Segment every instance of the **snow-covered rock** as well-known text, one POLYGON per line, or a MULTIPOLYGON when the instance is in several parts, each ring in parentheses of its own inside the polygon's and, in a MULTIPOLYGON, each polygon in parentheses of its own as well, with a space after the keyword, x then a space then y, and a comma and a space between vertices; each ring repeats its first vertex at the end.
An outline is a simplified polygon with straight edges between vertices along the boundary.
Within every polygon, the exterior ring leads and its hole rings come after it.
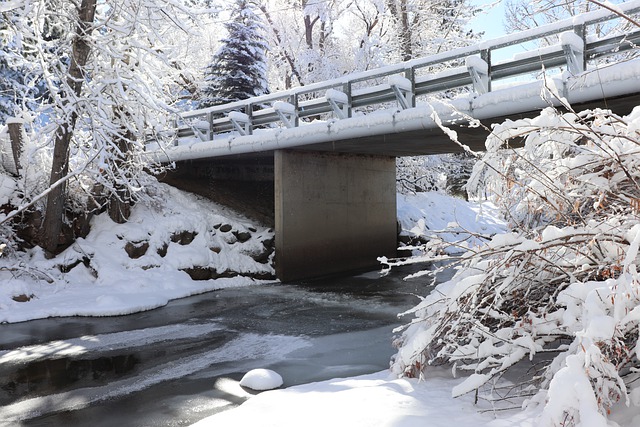
POLYGON ((240 381, 240 385, 247 388, 258 391, 272 390, 280 387, 283 383, 282 377, 274 371, 267 369, 261 369, 252 370, 246 373, 240 381))

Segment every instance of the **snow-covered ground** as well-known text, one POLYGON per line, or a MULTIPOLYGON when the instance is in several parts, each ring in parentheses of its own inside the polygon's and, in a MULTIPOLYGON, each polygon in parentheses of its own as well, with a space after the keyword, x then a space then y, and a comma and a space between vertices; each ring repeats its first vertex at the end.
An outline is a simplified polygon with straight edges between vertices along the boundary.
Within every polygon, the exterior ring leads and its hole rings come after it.
POLYGON ((92 220, 91 231, 86 238, 80 238, 70 247, 54 259, 45 259, 43 252, 37 248, 16 259, 10 256, 0 257, 0 322, 12 323, 40 318, 67 316, 103 316, 127 314, 160 307, 170 300, 227 287, 258 284, 275 273, 269 261, 272 256, 273 230, 251 224, 249 220, 214 203, 163 184, 156 184, 151 189, 157 196, 152 203, 141 203, 135 206, 128 224, 115 224, 103 213, 92 220), (193 276, 201 280, 192 280, 188 272, 193 276))
MULTIPOLYGON (((259 426, 264 427, 324 427, 328 426, 349 427, 461 427, 553 427, 540 423, 538 417, 542 408, 523 410, 514 403, 506 410, 502 408, 495 410, 482 401, 475 403, 473 393, 455 399, 451 397, 451 389, 464 380, 453 378, 450 371, 434 367, 426 379, 416 379, 398 378, 386 371, 350 378, 341 378, 266 392, 253 396, 240 406, 204 419, 194 424, 195 427, 259 426)), ((637 427, 640 423, 640 413, 637 408, 628 408, 621 405, 613 409, 609 419, 615 423, 610 426, 637 427)), ((228 384, 229 392, 248 395, 238 384, 228 384)), ((581 425, 588 427, 588 422, 581 425)))
MULTIPOLYGON (((17 270, 0 272, 3 285, 0 289, 0 322, 14 322, 53 316, 89 315, 99 316, 129 313, 161 306, 169 300, 224 287, 256 284, 261 282, 245 276, 194 281, 182 270, 205 265, 215 266, 217 272, 234 271, 259 275, 272 273, 270 265, 255 260, 272 236, 272 231, 252 225, 249 221, 213 203, 158 183, 154 190, 165 195, 154 203, 135 206, 130 222, 122 225, 114 224, 105 216, 95 217, 90 234, 53 260, 46 260, 38 249, 29 253, 17 270), (148 246, 142 255, 132 258, 125 249, 128 243, 133 247, 148 246), (63 274, 57 266, 68 266, 89 257, 91 262, 81 262, 63 274), (19 302, 21 296, 27 296, 29 301, 19 302)), ((520 402, 509 402, 512 409, 495 411, 481 400, 476 405, 472 394, 453 399, 450 391, 465 378, 455 378, 450 371, 439 368, 429 371, 428 378, 418 379, 398 378, 387 371, 351 378, 341 378, 252 395, 229 379, 229 392, 251 398, 245 404, 197 422, 196 426, 328 426, 384 426, 403 427, 428 425, 432 427, 449 426, 454 419, 456 427, 479 426, 495 427, 518 426, 538 426, 536 409, 524 411, 519 409, 520 402)), ((448 230, 440 236, 457 241, 466 232, 490 235, 501 231, 503 226, 491 204, 473 204, 436 193, 398 196, 399 220, 404 233, 427 236, 436 231, 448 230)), ((610 419, 625 427, 640 426, 640 414, 636 408, 614 407, 610 419)), ((5 267, 16 266, 4 259, 5 267)))

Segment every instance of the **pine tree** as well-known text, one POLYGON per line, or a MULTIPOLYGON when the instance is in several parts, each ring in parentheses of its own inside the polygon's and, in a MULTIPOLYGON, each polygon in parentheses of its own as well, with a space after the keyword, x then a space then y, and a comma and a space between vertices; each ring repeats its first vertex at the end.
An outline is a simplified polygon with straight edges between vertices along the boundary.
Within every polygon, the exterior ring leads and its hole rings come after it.
POLYGON ((264 33, 264 25, 254 9, 255 5, 248 0, 236 0, 230 20, 225 26, 229 36, 221 40, 222 46, 214 56, 205 73, 205 85, 199 103, 200 108, 222 104, 261 95, 268 93, 266 54, 267 48, 264 33))

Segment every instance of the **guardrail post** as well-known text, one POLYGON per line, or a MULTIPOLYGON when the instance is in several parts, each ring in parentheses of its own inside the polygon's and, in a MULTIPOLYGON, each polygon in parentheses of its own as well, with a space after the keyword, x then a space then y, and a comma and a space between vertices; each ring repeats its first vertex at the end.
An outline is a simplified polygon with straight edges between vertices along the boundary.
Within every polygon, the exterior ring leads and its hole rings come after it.
POLYGON ((343 92, 347 95, 346 116, 347 118, 351 118, 353 113, 352 92, 352 84, 353 83, 349 82, 343 86, 343 92))
POLYGON ((416 96, 415 69, 413 66, 405 71, 405 76, 411 83, 410 93, 405 94, 405 98, 408 104, 408 108, 414 108, 416 105, 416 96))
POLYGON ((208 136, 210 141, 214 139, 215 131, 214 133, 213 120, 213 114, 212 112, 208 112, 206 116, 209 124, 209 134, 208 136))
POLYGON ((293 105, 295 109, 295 113, 293 117, 292 116, 293 122, 293 126, 298 128, 299 124, 299 106, 298 97, 297 93, 295 93, 289 96, 289 103, 293 105))
POLYGON ((480 52, 480 56, 483 61, 487 64, 486 88, 487 92, 491 92, 492 88, 491 69, 492 69, 491 58, 491 50, 489 49, 485 49, 480 52))
POLYGON ((568 31, 563 33, 559 36, 569 72, 573 75, 579 74, 585 71, 585 46, 584 33, 582 36, 577 32, 581 31, 580 27, 575 27, 573 31, 568 31))
POLYGON ((465 60, 466 66, 473 83, 474 90, 479 96, 488 92, 489 81, 488 77, 489 67, 487 63, 483 59, 476 56, 468 56, 465 60))
POLYGON ((253 123, 253 103, 250 103, 245 106, 245 114, 247 115, 248 119, 248 124, 245 125, 246 130, 247 134, 252 135, 254 126, 253 123))

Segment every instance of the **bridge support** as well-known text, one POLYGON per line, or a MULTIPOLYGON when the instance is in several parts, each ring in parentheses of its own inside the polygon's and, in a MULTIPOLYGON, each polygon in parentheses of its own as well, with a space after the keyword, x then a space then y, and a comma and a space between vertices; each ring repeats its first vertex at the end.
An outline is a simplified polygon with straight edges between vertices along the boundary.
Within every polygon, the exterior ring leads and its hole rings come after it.
POLYGON ((275 152, 275 190, 276 274, 283 282, 378 266, 377 257, 395 255, 397 243, 395 173, 395 161, 393 157, 280 150, 275 152))

